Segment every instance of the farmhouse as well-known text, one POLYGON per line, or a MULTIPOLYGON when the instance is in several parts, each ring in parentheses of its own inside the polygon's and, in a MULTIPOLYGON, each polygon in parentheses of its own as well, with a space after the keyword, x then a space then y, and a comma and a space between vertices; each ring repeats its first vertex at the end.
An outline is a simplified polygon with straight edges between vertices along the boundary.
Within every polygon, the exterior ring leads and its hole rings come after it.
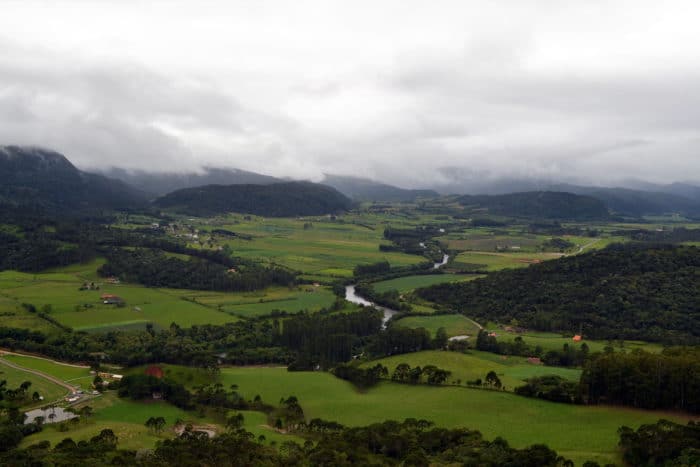
POLYGON ((100 297, 104 304, 120 304, 124 303, 124 300, 120 297, 116 295, 110 294, 102 294, 101 297, 100 297))

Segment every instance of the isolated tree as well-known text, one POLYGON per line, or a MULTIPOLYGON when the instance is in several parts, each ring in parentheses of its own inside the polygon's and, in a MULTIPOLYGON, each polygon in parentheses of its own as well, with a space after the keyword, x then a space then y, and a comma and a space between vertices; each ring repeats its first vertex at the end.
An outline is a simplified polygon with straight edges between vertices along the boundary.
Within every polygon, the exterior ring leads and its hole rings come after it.
POLYGON ((165 427, 166 423, 165 419, 162 417, 156 417, 154 421, 154 429, 157 433, 161 433, 165 427))
POLYGON ((492 370, 486 375, 485 382, 490 386, 496 387, 497 388, 501 388, 502 384, 499 378, 496 373, 492 370))
POLYGON ((446 331, 444 327, 440 327, 437 331, 433 343, 434 348, 439 349, 443 349, 447 346, 448 342, 448 336, 446 331))
POLYGON ((86 421, 92 416, 93 412, 93 410, 91 406, 85 406, 80 409, 78 413, 82 419, 86 421))
POLYGON ((226 424, 226 428, 232 431, 242 428, 244 423, 244 417, 242 413, 237 413, 227 419, 226 424))

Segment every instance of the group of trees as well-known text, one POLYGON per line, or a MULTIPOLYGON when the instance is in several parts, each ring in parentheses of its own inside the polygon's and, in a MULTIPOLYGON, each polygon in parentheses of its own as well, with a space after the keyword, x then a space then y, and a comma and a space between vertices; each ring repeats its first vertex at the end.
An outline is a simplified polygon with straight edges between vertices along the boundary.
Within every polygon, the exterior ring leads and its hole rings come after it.
POLYGON ((636 431, 626 426, 619 429, 620 440, 619 444, 623 453, 623 457, 627 464, 641 467, 666 466, 675 467, 700 465, 700 424, 691 421, 686 426, 660 419, 657 423, 641 425, 636 431))
POLYGON ((423 367, 417 366, 412 368, 408 363, 399 363, 392 373, 391 378, 394 381, 414 384, 418 384, 422 382, 432 385, 437 385, 442 384, 448 379, 452 372, 437 367, 433 365, 428 365, 423 367))
POLYGON ((388 369, 384 366, 379 364, 366 368, 360 368, 359 366, 350 364, 339 364, 332 371, 336 377, 352 382, 356 386, 360 388, 368 388, 377 384, 382 377, 388 377, 388 369))
POLYGON ((393 245, 390 247, 380 245, 380 250, 387 251, 401 251, 408 254, 420 255, 424 256, 432 261, 438 261, 442 259, 443 251, 433 239, 435 237, 442 234, 439 226, 433 225, 421 225, 412 229, 389 227, 384 230, 384 238, 391 241, 393 245))
POLYGON ((629 353, 613 352, 598 354, 585 365, 581 380, 581 391, 584 401, 591 403, 610 403, 650 409, 677 409, 696 413, 700 412, 700 347, 687 348, 682 347, 665 349, 660 355, 637 350, 629 353))
POLYGON ((565 342, 560 350, 553 349, 545 352, 541 346, 531 347, 521 336, 517 336, 511 341, 500 341, 494 336, 483 330, 480 330, 476 340, 475 349, 503 355, 512 355, 541 358, 545 365, 570 367, 573 366, 582 366, 590 356, 590 350, 588 346, 584 341, 578 348, 565 342))
POLYGON ((437 428, 425 420, 408 419, 403 422, 388 421, 364 427, 346 428, 332 422, 314 420, 304 425, 307 433, 317 437, 317 442, 300 445, 292 441, 283 442, 279 449, 256 442, 253 435, 240 428, 233 428, 212 438, 205 433, 185 430, 182 436, 160 441, 152 452, 139 452, 118 449, 118 440, 112 430, 106 429, 88 441, 75 442, 69 437, 53 447, 46 441, 27 447, 0 454, 0 463, 4 465, 89 465, 93 466, 130 465, 143 467, 212 465, 223 466, 255 465, 300 467, 315 466, 349 467, 356 465, 391 465, 422 466, 432 464, 477 465, 487 467, 503 466, 536 467, 566 467, 574 465, 544 445, 535 445, 521 449, 512 448, 502 437, 489 442, 477 430, 437 428))
POLYGON ((184 288, 197 290, 242 291, 258 290, 273 285, 281 285, 286 286, 295 283, 295 275, 290 271, 277 267, 267 267, 248 265, 238 265, 234 272, 230 272, 227 266, 203 258, 192 258, 185 260, 170 256, 158 250, 140 249, 133 250, 121 249, 113 249, 106 253, 108 261, 97 272, 103 276, 116 276, 128 281, 135 282, 154 287, 184 288))
POLYGON ((538 398, 554 402, 569 403, 581 403, 580 386, 578 382, 570 381, 563 378, 557 375, 547 375, 543 376, 530 378, 526 380, 526 384, 515 388, 514 392, 522 396, 538 398))
POLYGON ((347 362, 353 357, 353 351, 359 352, 359 348, 372 336, 379 332, 382 322, 382 316, 380 312, 370 307, 350 314, 332 314, 328 315, 303 313, 285 320, 279 338, 279 344, 295 351, 298 355, 296 363, 292 368, 297 370, 312 369, 317 365, 328 366, 340 362, 347 362))
POLYGON ((545 331, 570 331, 582 329, 590 339, 631 339, 692 344, 700 342, 700 290, 697 286, 700 267, 700 249, 695 247, 636 244, 625 245, 612 245, 606 249, 545 262, 521 269, 496 272, 475 281, 436 285, 416 291, 420 297, 452 310, 469 310, 470 316, 487 321, 509 322, 515 318, 522 326, 545 331))

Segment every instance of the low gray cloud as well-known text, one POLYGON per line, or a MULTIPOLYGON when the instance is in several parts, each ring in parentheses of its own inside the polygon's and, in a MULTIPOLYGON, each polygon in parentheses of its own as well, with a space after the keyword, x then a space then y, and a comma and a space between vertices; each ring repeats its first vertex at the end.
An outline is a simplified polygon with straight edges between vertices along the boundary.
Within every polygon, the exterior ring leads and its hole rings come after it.
POLYGON ((80 9, 42 8, 30 1, 8 7, 0 22, 0 117, 0 143, 40 145, 63 152, 80 167, 98 169, 113 166, 132 169, 186 171, 206 166, 236 167, 274 175, 319 180, 324 172, 365 176, 405 186, 451 186, 461 180, 524 177, 606 184, 635 177, 661 182, 700 179, 700 90, 696 84, 700 75, 700 34, 687 18, 696 7, 688 1, 682 10, 648 2, 558 3, 533 0, 506 7, 478 2, 447 2, 439 7, 419 2, 380 2, 374 10, 367 5, 318 2, 247 9, 222 3, 199 9, 195 2, 173 2, 166 13, 163 4, 152 2, 152 17, 137 18, 128 2, 100 2, 99 6, 68 1, 56 3, 80 9), (37 26, 31 35, 17 25, 30 20, 37 26))

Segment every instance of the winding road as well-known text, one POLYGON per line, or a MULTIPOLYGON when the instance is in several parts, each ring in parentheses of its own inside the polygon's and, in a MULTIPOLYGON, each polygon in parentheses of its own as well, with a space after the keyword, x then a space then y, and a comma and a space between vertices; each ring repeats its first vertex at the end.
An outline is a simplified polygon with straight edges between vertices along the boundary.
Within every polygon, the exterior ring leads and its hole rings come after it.
MULTIPOLYGON (((2 352, 0 355, 0 363, 14 369, 32 374, 39 377, 46 379, 64 388, 71 393, 75 391, 77 388, 53 376, 47 374, 40 371, 24 367, 13 363, 1 357, 3 355, 10 354, 14 354, 9 352, 2 352)), ((15 354, 16 355, 22 355, 20 354, 15 354)))

